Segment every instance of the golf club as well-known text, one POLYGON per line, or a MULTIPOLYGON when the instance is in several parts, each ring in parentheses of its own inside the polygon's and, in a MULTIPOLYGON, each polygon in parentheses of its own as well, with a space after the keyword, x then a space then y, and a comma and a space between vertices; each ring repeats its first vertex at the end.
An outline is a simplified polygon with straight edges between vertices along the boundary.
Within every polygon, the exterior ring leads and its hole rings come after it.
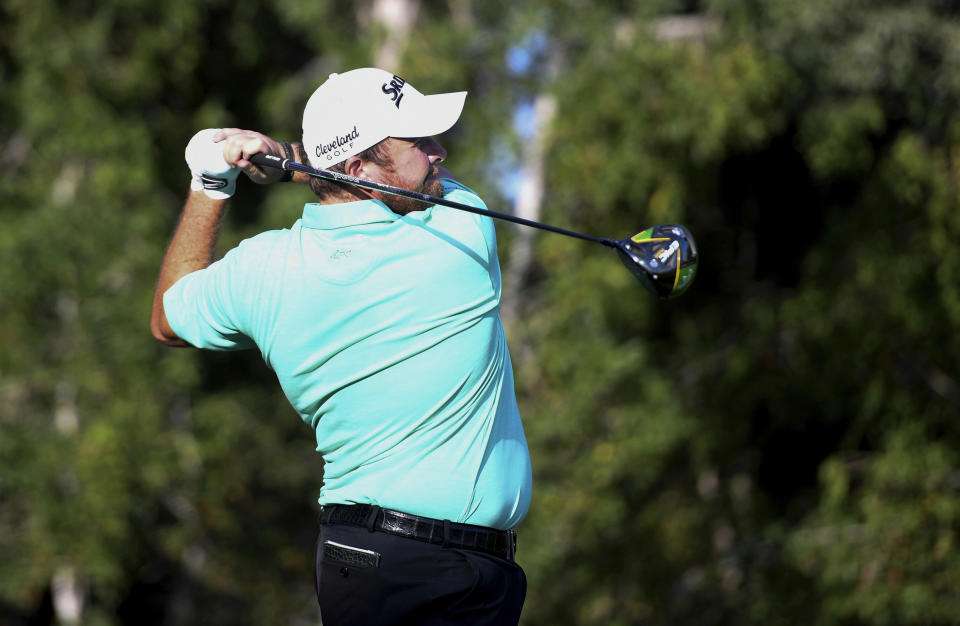
POLYGON ((291 160, 272 155, 259 153, 249 158, 250 162, 262 167, 269 167, 291 172, 301 172, 311 176, 409 198, 429 204, 437 204, 600 244, 617 250, 622 262, 645 287, 660 298, 668 299, 679 295, 688 289, 694 278, 698 263, 698 253, 693 237, 686 228, 677 224, 662 224, 648 228, 633 236, 622 240, 597 237, 511 215, 483 209, 418 192, 358 178, 332 171, 313 168, 291 160))

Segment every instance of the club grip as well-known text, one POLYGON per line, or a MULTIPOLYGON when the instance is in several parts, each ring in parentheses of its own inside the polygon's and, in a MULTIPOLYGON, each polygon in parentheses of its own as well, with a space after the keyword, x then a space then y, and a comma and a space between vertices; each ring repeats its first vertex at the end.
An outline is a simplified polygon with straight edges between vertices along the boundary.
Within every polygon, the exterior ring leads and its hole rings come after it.
POLYGON ((273 155, 261 153, 256 153, 249 158, 249 161, 254 164, 263 167, 269 167, 283 170, 287 170, 287 164, 290 160, 273 155))

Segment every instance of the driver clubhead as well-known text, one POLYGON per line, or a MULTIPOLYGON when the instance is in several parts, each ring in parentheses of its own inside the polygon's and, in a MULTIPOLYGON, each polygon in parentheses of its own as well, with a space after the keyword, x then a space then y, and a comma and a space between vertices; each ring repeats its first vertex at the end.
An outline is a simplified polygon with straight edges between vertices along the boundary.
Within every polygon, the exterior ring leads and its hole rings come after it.
POLYGON ((698 253, 693 237, 687 229, 677 224, 663 224, 648 228, 634 236, 617 242, 617 250, 624 264, 648 289, 661 298, 668 299, 678 296, 689 288, 696 273, 698 262, 698 253))

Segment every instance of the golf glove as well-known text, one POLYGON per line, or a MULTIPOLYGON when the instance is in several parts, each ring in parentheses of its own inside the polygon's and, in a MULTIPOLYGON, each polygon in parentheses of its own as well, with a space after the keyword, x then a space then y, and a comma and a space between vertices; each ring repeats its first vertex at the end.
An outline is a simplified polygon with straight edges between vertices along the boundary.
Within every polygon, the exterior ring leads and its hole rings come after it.
POLYGON ((185 150, 185 159, 192 175, 191 189, 197 191, 202 189, 209 198, 221 200, 232 197, 236 188, 236 182, 241 170, 228 164, 223 157, 223 143, 215 143, 211 137, 220 129, 207 129, 197 132, 189 141, 185 150))

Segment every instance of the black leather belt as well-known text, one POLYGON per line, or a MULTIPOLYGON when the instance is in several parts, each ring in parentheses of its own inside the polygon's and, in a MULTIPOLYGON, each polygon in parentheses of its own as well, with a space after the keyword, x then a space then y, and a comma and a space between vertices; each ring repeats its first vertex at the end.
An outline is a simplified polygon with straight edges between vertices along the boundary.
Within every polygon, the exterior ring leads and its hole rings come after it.
POLYGON ((372 530, 455 548, 480 551, 509 560, 513 559, 516 549, 516 530, 503 531, 480 526, 434 519, 369 505, 358 504, 354 505, 329 505, 321 508, 321 524, 343 524, 366 527, 372 530))

